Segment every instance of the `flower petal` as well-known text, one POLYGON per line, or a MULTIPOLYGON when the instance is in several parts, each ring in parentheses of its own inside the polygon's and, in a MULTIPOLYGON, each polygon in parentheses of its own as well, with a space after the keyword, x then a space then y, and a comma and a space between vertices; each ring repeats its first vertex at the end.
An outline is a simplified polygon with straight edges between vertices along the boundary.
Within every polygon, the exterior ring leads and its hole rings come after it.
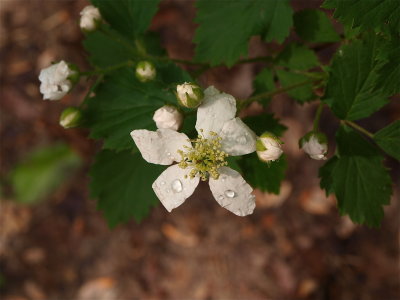
POLYGON ((225 122, 235 117, 236 111, 236 101, 234 97, 230 95, 224 93, 220 93, 213 87, 208 87, 204 92, 205 96, 202 104, 198 107, 197 114, 196 129, 200 134, 200 129, 203 129, 203 134, 206 138, 209 137, 209 132, 212 131, 219 134, 225 122))
POLYGON ((147 162, 155 164, 165 165, 169 165, 176 161, 178 162, 182 159, 176 150, 183 150, 185 146, 192 147, 186 135, 170 129, 158 129, 157 131, 141 130, 135 130, 131 132, 131 135, 143 157, 147 162))
POLYGON ((255 207, 255 196, 250 193, 254 190, 250 186, 237 171, 227 167, 222 167, 219 169, 220 175, 219 179, 214 179, 210 178, 209 181, 210 188, 213 195, 216 200, 220 205, 238 216, 245 216, 251 214, 255 207))
POLYGON ((235 118, 226 122, 223 126, 220 133, 222 148, 225 152, 232 156, 244 155, 256 151, 256 136, 254 132, 239 118, 235 118))
POLYGON ((190 178, 190 177, 184 178, 189 173, 187 169, 181 169, 178 165, 174 165, 167 168, 154 182, 152 186, 153 189, 159 199, 164 206, 169 212, 173 209, 181 205, 187 198, 191 196, 199 183, 199 177, 190 178))

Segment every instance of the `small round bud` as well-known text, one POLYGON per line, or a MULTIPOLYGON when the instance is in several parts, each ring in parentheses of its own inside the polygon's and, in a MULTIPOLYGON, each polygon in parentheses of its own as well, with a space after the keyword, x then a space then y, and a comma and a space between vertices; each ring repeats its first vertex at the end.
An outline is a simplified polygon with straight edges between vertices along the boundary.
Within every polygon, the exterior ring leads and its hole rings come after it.
POLYGON ((326 155, 328 150, 327 139, 327 138, 323 133, 311 131, 312 132, 307 133, 304 137, 300 139, 299 143, 299 147, 303 149, 310 157, 311 158, 317 160, 326 160, 326 155))
POLYGON ((177 131, 181 126, 183 121, 183 116, 178 110, 176 107, 170 105, 166 105, 156 110, 153 116, 153 119, 156 124, 157 128, 162 129, 169 129, 177 131))
POLYGON ((142 82, 145 82, 153 80, 156 76, 156 71, 155 67, 151 62, 147 61, 140 61, 137 65, 135 74, 138 80, 142 82))
POLYGON ((266 132, 263 134, 257 139, 256 144, 256 151, 259 158, 261 160, 265 162, 276 161, 274 160, 280 159, 279 158, 283 152, 281 148, 281 146, 282 142, 273 134, 268 132, 266 132))
POLYGON ((176 95, 179 102, 182 106, 189 108, 194 108, 198 107, 201 103, 203 99, 204 95, 202 90, 198 85, 191 83, 185 83, 181 85, 177 85, 177 91, 176 95))
POLYGON ((66 129, 69 128, 77 127, 80 125, 83 118, 82 112, 79 108, 75 107, 69 107, 62 112, 60 117, 59 124, 66 129))
POLYGON ((99 9, 91 5, 89 5, 84 8, 80 13, 81 16, 80 21, 80 27, 83 31, 87 31, 87 32, 95 30, 99 26, 101 19, 101 15, 99 9))
POLYGON ((79 78, 79 74, 78 70, 76 66, 67 64, 64 60, 61 61, 41 70, 39 75, 39 79, 41 82, 40 91, 43 95, 43 99, 54 100, 59 100, 68 93, 71 89, 73 85, 79 78))

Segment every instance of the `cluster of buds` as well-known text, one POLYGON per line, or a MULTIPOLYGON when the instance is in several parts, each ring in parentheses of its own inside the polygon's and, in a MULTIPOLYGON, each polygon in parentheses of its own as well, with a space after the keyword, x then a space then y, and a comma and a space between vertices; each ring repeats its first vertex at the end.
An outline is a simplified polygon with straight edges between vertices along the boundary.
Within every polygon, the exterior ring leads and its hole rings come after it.
POLYGON ((257 139, 256 144, 256 151, 258 156, 261 161, 268 162, 274 161, 278 159, 279 159, 283 152, 281 148, 282 142, 280 139, 273 134, 269 132, 265 132, 257 139))
POLYGON ((311 158, 317 160, 326 160, 326 155, 328 150, 327 137, 323 133, 314 131, 311 131, 301 138, 299 142, 299 147, 305 151, 310 157, 311 158))

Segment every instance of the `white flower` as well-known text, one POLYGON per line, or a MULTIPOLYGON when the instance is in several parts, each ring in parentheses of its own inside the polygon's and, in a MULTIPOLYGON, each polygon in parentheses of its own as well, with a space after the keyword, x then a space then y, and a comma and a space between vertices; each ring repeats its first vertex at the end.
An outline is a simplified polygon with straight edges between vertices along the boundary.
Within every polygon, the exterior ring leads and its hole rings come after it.
POLYGON ((62 112, 60 117, 59 124, 63 127, 67 129, 68 128, 78 127, 82 119, 82 112, 79 108, 75 107, 69 107, 62 112))
POLYGON ((223 207, 237 215, 242 216, 251 214, 255 207, 255 198, 250 187, 238 172, 226 166, 226 156, 231 155, 236 156, 250 153, 256 151, 256 136, 239 118, 235 118, 236 110, 236 100, 230 95, 221 93, 211 86, 205 92, 204 102, 198 107, 196 129, 199 134, 198 138, 190 141, 185 134, 169 129, 159 129, 155 132, 146 130, 133 130, 131 135, 145 160, 153 164, 169 165, 175 162, 179 163, 167 168, 154 182, 152 186, 154 191, 166 209, 170 211, 183 203, 188 197, 192 195, 200 180, 209 179, 210 190, 217 202, 223 207))
POLYGON ((192 108, 198 107, 201 103, 203 99, 203 93, 200 87, 195 84, 191 83, 186 83, 185 81, 185 83, 181 85, 177 85, 177 98, 180 104, 185 107, 192 108))
POLYGON ((156 124, 157 128, 162 129, 171 129, 177 131, 181 126, 183 121, 183 117, 182 115, 178 110, 178 109, 173 106, 169 105, 165 105, 154 112, 153 119, 156 124))
POLYGON ((156 75, 156 70, 154 66, 151 62, 146 61, 142 61, 138 63, 136 67, 136 77, 137 77, 139 81, 144 82, 150 81, 154 79, 156 75))
POLYGON ((266 133, 262 134, 258 140, 257 138, 257 154, 260 160, 264 161, 265 162, 274 161, 278 159, 281 155, 283 152, 281 148, 281 146, 282 142, 274 135, 270 133, 266 132, 266 133))
POLYGON ((321 133, 320 133, 311 132, 307 134, 300 140, 300 146, 310 157, 311 158, 317 160, 326 160, 326 156, 328 148, 327 141, 327 139, 325 135, 321 133))
POLYGON ((80 28, 86 31, 92 31, 96 29, 98 24, 101 19, 101 15, 98 9, 98 8, 95 7, 91 5, 89 5, 84 8, 80 13, 81 16, 80 21, 80 28))
POLYGON ((40 91, 43 95, 43 99, 56 100, 60 99, 69 92, 72 86, 72 83, 69 77, 76 73, 68 65, 63 60, 58 63, 52 65, 40 71, 39 79, 41 82, 40 91))

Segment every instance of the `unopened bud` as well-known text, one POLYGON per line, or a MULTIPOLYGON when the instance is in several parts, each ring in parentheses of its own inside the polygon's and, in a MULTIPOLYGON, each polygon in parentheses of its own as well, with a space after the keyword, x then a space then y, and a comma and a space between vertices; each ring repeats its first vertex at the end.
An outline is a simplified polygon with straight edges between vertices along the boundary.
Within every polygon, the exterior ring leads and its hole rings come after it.
POLYGON ((274 134, 267 132, 263 134, 257 139, 256 144, 256 151, 259 158, 261 160, 265 162, 268 162, 277 160, 281 156, 283 152, 281 148, 282 141, 279 140, 274 134))
POLYGON ((194 108, 198 107, 201 103, 203 99, 204 95, 202 90, 198 85, 191 83, 185 83, 181 85, 177 85, 177 91, 176 95, 179 102, 182 106, 189 108, 194 108))
POLYGON ((153 80, 156 76, 156 71, 155 67, 151 62, 147 61, 141 61, 137 64, 136 69, 136 73, 135 73, 138 80, 142 82, 145 82, 153 80))
POLYGON ((75 107, 69 107, 62 112, 60 117, 59 124, 63 127, 67 129, 68 128, 78 127, 81 123, 82 119, 83 119, 82 112, 79 108, 75 107))
POLYGON ((99 26, 101 19, 101 15, 99 9, 91 5, 89 5, 84 8, 80 13, 81 16, 80 21, 80 28, 84 31, 91 31, 95 30, 99 26))
POLYGON ((311 158, 317 160, 326 160, 326 155, 328 150, 327 139, 327 138, 323 133, 311 131, 312 132, 307 133, 304 137, 300 139, 299 143, 299 147, 303 149, 310 157, 311 158))
POLYGON ((68 93, 71 89, 73 85, 79 78, 79 73, 77 67, 71 64, 67 64, 65 61, 61 60, 61 61, 41 70, 39 75, 39 79, 41 82, 40 91, 43 95, 43 99, 54 100, 59 100, 68 93))
POLYGON ((178 110, 176 107, 170 105, 166 105, 162 107, 155 111, 153 118, 156 124, 157 128, 162 129, 169 129, 177 131, 181 126, 183 121, 183 116, 178 110))

